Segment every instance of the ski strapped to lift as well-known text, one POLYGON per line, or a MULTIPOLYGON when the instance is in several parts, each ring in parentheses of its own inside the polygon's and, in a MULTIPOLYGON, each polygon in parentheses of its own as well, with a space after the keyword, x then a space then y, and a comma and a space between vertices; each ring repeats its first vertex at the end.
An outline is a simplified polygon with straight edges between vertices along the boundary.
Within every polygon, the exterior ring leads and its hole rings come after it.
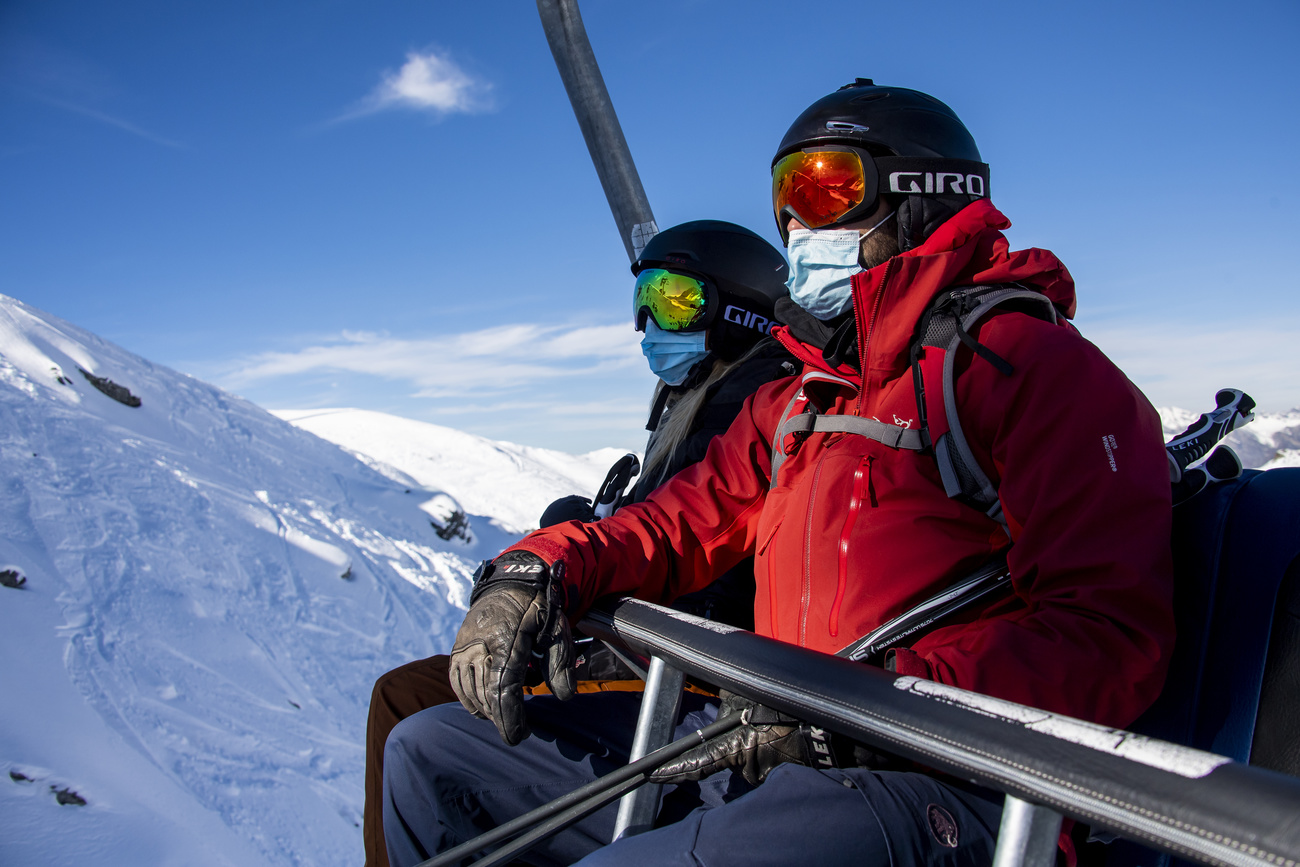
POLYGON ((740 715, 732 715, 718 720, 570 793, 421 863, 416 867, 449 867, 489 847, 507 840, 513 841, 472 864, 476 867, 493 867, 508 863, 535 845, 646 783, 654 771, 691 749, 740 725, 744 718, 740 715))

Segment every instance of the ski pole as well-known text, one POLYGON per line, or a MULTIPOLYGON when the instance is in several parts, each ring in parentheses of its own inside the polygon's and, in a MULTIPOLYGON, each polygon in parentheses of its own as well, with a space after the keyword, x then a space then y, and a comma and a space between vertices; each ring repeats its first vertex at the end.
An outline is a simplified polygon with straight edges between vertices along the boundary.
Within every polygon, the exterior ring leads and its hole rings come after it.
POLYGON ((593 509, 597 517, 602 518, 609 517, 615 509, 632 477, 640 472, 640 463, 635 454, 628 453, 618 460, 611 468, 593 500, 593 509))
POLYGON ((1255 401, 1248 395, 1237 389, 1221 389, 1216 394, 1216 410, 1201 415, 1186 431, 1169 441, 1166 445, 1170 468, 1170 483, 1178 483, 1189 465, 1208 454, 1214 446, 1230 432, 1254 420, 1255 401))
POLYGON ((474 853, 520 834, 525 835, 475 863, 475 867, 488 867, 504 863, 536 844, 645 783, 653 771, 674 758, 718 735, 730 730, 742 722, 741 715, 737 714, 716 721, 633 762, 583 786, 571 793, 535 809, 473 839, 420 863, 417 867, 447 867, 474 853))

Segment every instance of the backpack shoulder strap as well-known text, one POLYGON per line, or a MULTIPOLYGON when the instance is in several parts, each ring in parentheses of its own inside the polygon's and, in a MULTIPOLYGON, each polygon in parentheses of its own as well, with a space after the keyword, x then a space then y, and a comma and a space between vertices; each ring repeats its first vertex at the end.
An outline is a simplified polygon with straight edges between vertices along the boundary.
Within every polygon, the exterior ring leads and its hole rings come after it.
POLYGON ((1008 377, 1014 371, 1010 365, 969 334, 980 320, 996 309, 1018 310, 1053 324, 1058 321, 1058 313, 1052 302, 1039 291, 1017 284, 996 284, 953 288, 938 295, 921 319, 912 349, 912 365, 922 440, 933 449, 946 495, 979 509, 1006 526, 997 490, 977 461, 961 425, 956 400, 956 361, 959 345, 965 345, 1008 377))
POLYGON ((776 487, 778 471, 788 456, 794 452, 798 443, 812 433, 850 433, 864 436, 877 441, 891 448, 921 451, 926 447, 920 430, 904 428, 869 418, 854 416, 821 414, 808 399, 803 386, 812 381, 828 381, 850 385, 847 381, 822 371, 808 371, 802 378, 800 388, 787 404, 773 438, 771 449, 772 465, 769 487, 776 487))

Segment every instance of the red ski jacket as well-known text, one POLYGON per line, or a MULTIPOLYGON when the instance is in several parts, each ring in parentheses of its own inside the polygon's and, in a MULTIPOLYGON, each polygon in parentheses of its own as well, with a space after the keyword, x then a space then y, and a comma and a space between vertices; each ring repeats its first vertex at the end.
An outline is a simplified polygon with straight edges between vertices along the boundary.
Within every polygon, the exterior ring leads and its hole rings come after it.
POLYGON ((1157 697, 1173 644, 1170 486, 1159 418, 1146 399, 1104 355, 1062 320, 1057 326, 1018 312, 994 312, 978 327, 976 338, 1014 366, 1010 377, 968 353, 956 384, 960 420, 977 458, 998 489, 1012 539, 994 519, 945 496, 933 455, 898 450, 852 433, 813 433, 790 450, 772 484, 772 440, 787 406, 800 388, 827 414, 855 414, 906 427, 916 424, 916 405, 908 351, 917 322, 932 298, 947 287, 1017 281, 1039 288, 1069 317, 1075 308, 1073 279, 1054 254, 1037 249, 1012 252, 1000 230, 1011 224, 986 199, 970 205, 939 228, 925 243, 853 278, 860 363, 830 371, 820 352, 778 329, 778 338, 804 362, 804 375, 766 384, 751 398, 727 432, 713 441, 704 460, 680 473, 648 498, 596 523, 567 523, 535 532, 513 547, 565 562, 570 616, 580 615, 598 596, 619 592, 662 603, 701 587, 748 554, 756 554, 755 628, 774 638, 831 653, 944 589, 1007 547, 1013 594, 930 632, 896 654, 896 670, 1108 725, 1126 726, 1157 697), (813 382, 806 375, 815 371, 845 380, 813 382))

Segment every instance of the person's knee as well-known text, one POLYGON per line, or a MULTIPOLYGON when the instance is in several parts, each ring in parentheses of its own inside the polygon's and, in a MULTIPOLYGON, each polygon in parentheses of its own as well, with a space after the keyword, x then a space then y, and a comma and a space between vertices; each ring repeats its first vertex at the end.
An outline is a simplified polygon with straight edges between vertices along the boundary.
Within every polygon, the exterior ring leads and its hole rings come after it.
POLYGON ((482 765, 490 761, 500 743, 494 725, 474 717, 458 704, 444 704, 421 711, 397 723, 389 734, 384 750, 384 767, 385 787, 409 793, 419 792, 424 797, 434 797, 448 787, 458 790, 475 785, 486 770, 482 765))
POLYGON ((384 765, 384 789, 391 791, 408 791, 415 761, 419 751, 411 748, 417 745, 422 734, 421 727, 407 724, 416 718, 412 717, 399 722, 389 733, 383 747, 384 765))
POLYGON ((431 708, 398 721, 390 732, 385 745, 385 768, 389 768, 389 761, 405 762, 416 761, 436 767, 436 762, 430 762, 454 747, 448 747, 449 742, 455 739, 455 728, 446 710, 465 712, 457 705, 431 708))

